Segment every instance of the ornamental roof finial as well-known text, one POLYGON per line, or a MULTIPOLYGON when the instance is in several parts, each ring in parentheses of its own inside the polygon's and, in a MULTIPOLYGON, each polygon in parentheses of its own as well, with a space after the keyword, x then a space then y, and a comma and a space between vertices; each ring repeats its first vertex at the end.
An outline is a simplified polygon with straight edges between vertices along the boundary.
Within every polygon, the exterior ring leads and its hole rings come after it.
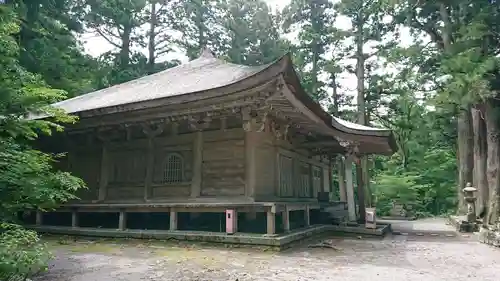
POLYGON ((199 57, 202 58, 215 58, 215 54, 208 48, 207 47, 203 47, 200 52, 200 53, 199 57))

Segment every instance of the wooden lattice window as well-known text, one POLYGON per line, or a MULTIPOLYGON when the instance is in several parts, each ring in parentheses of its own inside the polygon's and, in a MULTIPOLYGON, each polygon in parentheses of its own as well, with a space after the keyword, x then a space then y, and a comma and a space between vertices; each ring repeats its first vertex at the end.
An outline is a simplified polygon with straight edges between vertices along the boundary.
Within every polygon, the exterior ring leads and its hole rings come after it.
POLYGON ((163 183, 179 183, 183 181, 184 169, 184 161, 183 157, 179 154, 175 153, 171 153, 166 156, 165 162, 163 168, 163 183))

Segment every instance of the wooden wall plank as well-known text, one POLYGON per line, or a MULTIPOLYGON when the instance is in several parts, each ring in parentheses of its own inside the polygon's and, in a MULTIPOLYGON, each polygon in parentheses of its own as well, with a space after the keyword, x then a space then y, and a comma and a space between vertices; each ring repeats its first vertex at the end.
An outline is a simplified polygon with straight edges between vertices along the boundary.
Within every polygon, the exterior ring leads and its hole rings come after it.
POLYGON ((234 138, 234 135, 228 134, 224 131, 219 131, 218 139, 213 136, 211 139, 204 139, 203 144, 203 155, 202 173, 201 196, 207 196, 211 197, 218 196, 240 196, 245 194, 245 144, 243 138, 234 138))

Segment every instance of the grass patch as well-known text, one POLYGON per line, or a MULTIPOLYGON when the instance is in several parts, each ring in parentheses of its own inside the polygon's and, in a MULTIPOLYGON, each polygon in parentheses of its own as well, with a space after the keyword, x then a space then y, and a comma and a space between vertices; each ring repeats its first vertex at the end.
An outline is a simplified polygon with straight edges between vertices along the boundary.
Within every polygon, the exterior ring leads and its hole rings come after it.
POLYGON ((139 254, 144 253, 173 260, 181 260, 194 259, 209 263, 216 260, 220 260, 220 257, 208 258, 211 251, 237 251, 242 253, 253 253, 257 252, 271 254, 277 253, 277 249, 273 247, 263 246, 201 242, 196 242, 172 240, 154 240, 136 239, 114 238, 99 238, 70 236, 52 235, 43 235, 42 240, 48 244, 50 250, 59 250, 77 253, 89 253, 120 254, 124 252, 137 253, 139 254))
POLYGON ((71 245, 68 250, 69 250, 74 253, 100 253, 115 254, 120 252, 120 247, 118 247, 114 245, 109 245, 98 243, 94 243, 96 244, 87 244, 75 245, 71 245))

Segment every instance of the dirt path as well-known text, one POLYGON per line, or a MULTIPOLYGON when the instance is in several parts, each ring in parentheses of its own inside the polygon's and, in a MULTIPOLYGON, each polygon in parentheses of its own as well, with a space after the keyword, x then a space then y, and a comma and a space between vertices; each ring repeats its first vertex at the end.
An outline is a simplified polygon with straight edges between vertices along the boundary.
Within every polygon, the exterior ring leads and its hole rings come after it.
POLYGON ((314 249, 305 244, 294 249, 279 253, 255 249, 218 248, 202 246, 175 246, 170 243, 136 244, 145 242, 119 243, 96 241, 77 241, 64 245, 52 242, 57 256, 50 268, 49 272, 34 280, 39 281, 102 281, 121 280, 126 281, 147 280, 151 281, 168 280, 288 280, 347 280, 352 281, 371 280, 402 280, 406 281, 461 280, 497 280, 500 275, 500 250, 475 242, 474 238, 457 237, 444 239, 444 238, 392 236, 382 240, 326 237, 326 241, 334 245, 335 249, 314 249))

